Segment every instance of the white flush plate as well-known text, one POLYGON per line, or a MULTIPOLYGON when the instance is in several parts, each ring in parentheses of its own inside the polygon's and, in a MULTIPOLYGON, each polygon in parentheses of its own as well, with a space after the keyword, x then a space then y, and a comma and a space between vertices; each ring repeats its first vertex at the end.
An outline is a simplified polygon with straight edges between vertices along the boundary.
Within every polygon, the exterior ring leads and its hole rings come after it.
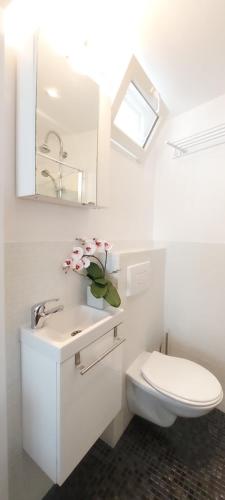
POLYGON ((126 295, 131 296, 136 295, 142 292, 143 292, 149 288, 150 274, 150 261, 146 261, 146 262, 139 263, 134 265, 128 266, 127 271, 127 291, 126 295))

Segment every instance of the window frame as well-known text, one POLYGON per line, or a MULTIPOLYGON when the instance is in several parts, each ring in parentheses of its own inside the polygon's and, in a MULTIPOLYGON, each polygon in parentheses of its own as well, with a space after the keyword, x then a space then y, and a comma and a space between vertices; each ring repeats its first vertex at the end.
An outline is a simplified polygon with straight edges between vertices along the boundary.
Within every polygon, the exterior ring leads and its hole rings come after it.
MULTIPOLYGON (((159 104, 157 110, 154 109, 151 102, 153 94, 155 93, 155 89, 152 83, 137 60, 135 56, 132 56, 126 72, 120 86, 112 106, 112 116, 111 137, 111 141, 114 147, 123 151, 138 161, 143 161, 145 158, 150 144, 161 118, 159 114, 159 104), (156 119, 150 130, 143 146, 143 148, 135 142, 124 132, 115 125, 114 121, 131 82, 134 85, 138 91, 146 101, 156 115, 156 119)), ((158 98, 158 104, 159 102, 159 96, 158 98)))

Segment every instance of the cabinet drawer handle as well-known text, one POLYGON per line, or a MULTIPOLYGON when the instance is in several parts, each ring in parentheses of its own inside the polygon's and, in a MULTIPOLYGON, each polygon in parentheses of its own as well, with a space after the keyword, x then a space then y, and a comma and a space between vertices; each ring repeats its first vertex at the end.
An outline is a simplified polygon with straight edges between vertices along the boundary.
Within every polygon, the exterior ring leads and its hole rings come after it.
POLYGON ((104 352, 94 361, 89 365, 86 367, 82 367, 80 370, 80 374, 83 375, 89 371, 91 369, 103 359, 109 354, 123 343, 127 339, 123 338, 117 338, 117 339, 111 347, 104 352))

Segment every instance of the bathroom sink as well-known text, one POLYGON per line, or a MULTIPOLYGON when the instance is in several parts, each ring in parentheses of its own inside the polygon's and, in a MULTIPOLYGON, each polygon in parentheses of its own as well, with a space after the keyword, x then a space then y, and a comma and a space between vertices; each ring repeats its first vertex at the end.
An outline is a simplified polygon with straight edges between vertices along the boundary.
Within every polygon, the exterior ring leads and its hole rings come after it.
POLYGON ((37 329, 33 329, 26 327, 21 327, 21 342, 26 344, 60 363, 77 352, 102 335, 119 325, 123 319, 123 309, 111 309, 100 310, 84 305, 74 307, 66 308, 52 316, 47 317, 43 328, 37 329))

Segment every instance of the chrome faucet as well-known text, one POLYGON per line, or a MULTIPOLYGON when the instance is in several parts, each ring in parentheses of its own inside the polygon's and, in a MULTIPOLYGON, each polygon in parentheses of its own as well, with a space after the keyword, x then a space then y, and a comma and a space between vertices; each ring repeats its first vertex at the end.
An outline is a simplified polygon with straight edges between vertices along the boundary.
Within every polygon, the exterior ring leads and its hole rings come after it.
POLYGON ((54 314, 64 309, 64 305, 59 305, 50 309, 46 310, 46 305, 49 303, 59 301, 59 297, 54 299, 50 299, 50 300, 43 301, 32 306, 31 311, 31 328, 33 329, 42 328, 44 325, 45 318, 50 315, 54 314))

